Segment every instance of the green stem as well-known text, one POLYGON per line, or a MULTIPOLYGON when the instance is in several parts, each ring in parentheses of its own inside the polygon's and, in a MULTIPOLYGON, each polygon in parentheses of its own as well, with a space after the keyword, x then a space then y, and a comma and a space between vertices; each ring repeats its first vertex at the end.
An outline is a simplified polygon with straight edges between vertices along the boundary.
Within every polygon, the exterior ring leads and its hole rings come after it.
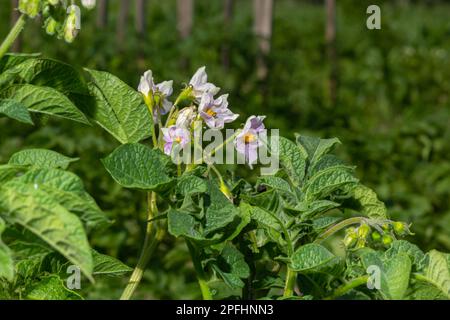
POLYGON ((285 286, 283 296, 285 298, 293 296, 297 277, 297 272, 293 270, 289 267, 287 267, 287 271, 286 278, 285 286))
POLYGON ((194 268, 196 272, 197 278, 200 288, 202 294, 203 300, 213 300, 211 292, 207 283, 207 281, 205 273, 201 264, 201 260, 197 250, 193 244, 188 240, 186 238, 186 242, 189 249, 194 266, 194 268))
POLYGON ((147 195, 148 209, 148 213, 147 226, 145 238, 143 248, 138 262, 120 299, 123 300, 129 300, 132 296, 140 282, 144 273, 146 267, 150 259, 158 244, 162 239, 164 235, 164 228, 160 227, 156 232, 157 233, 153 232, 154 227, 153 220, 157 212, 156 199, 156 193, 150 191, 147 195))
POLYGON ((26 23, 26 17, 23 13, 18 19, 13 27, 3 42, 0 46, 0 59, 6 54, 24 28, 24 27, 26 23))
POLYGON ((366 284, 370 276, 366 275, 354 279, 337 288, 333 293, 333 294, 329 296, 324 298, 324 300, 331 300, 336 298, 342 296, 352 289, 361 285, 366 284))
POLYGON ((315 243, 320 243, 322 242, 335 233, 344 228, 354 224, 359 224, 368 219, 361 217, 353 217, 340 222, 333 226, 329 228, 320 235, 318 237, 314 242, 315 243))

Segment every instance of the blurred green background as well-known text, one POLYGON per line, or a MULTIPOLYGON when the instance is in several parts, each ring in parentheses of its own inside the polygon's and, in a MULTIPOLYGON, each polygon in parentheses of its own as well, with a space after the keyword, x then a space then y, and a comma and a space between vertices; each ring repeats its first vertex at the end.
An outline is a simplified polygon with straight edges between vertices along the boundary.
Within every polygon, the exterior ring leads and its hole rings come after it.
MULTIPOLYGON (((325 36, 326 15, 324 1, 275 0, 271 51, 266 58, 269 73, 266 79, 258 78, 256 70, 258 55, 257 39, 253 34, 252 0, 236 0, 229 25, 224 24, 224 0, 195 0, 193 32, 181 41, 177 28, 176 0, 148 1, 145 15, 147 23, 144 34, 136 33, 133 1, 122 39, 117 34, 119 1, 109 0, 107 27, 99 28, 96 23, 97 11, 83 12, 81 33, 72 45, 46 35, 37 21, 27 25, 22 41, 21 52, 36 52, 78 66, 105 70, 117 75, 133 87, 137 87, 140 76, 146 69, 152 69, 157 80, 173 79, 179 89, 199 66, 206 65, 210 80, 230 93, 230 104, 233 111, 241 114, 241 121, 253 114, 267 114, 266 126, 279 129, 282 135, 290 137, 296 132, 324 137, 337 137, 344 143, 336 152, 348 162, 357 166, 359 179, 375 190, 386 204, 392 217, 413 223, 414 240, 423 250, 434 248, 450 252, 450 6, 446 1, 337 1, 337 32, 336 41, 337 87, 335 100, 329 95, 328 84, 333 68, 327 55, 325 36), (366 29, 366 6, 377 3, 381 8, 382 30, 366 29), (223 48, 229 51, 229 63, 224 65, 223 48)), ((144 194, 120 188, 107 174, 99 160, 115 148, 118 142, 96 127, 83 127, 59 120, 43 120, 34 127, 23 125, 7 119, 0 119, 0 163, 6 163, 11 154, 23 148, 34 147, 48 148, 82 159, 71 168, 84 179, 87 188, 114 223, 109 229, 90 235, 93 244, 99 251, 115 256, 131 266, 135 265, 143 238, 145 222, 144 194)), ((186 247, 169 238, 160 246, 138 291, 136 298, 198 298, 197 285, 186 247)), ((84 285, 85 296, 96 299, 118 298, 127 278, 105 278, 94 285, 84 285)), ((0 37, 4 38, 10 27, 11 5, 4 1, 0 10, 0 37)))

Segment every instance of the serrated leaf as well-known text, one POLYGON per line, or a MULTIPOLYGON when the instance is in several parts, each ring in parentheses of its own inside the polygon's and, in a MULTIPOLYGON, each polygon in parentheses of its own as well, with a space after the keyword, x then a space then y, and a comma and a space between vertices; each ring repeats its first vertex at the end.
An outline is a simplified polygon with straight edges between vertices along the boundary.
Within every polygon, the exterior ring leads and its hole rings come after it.
POLYGON ((340 144, 341 143, 338 138, 324 139, 319 138, 300 135, 296 135, 296 139, 297 145, 303 149, 307 154, 310 165, 314 165, 320 158, 332 150, 336 144, 340 144))
POLYGON ((66 119, 86 124, 90 124, 86 117, 73 103, 68 97, 55 89, 48 87, 44 87, 27 84, 22 85, 13 85, 1 91, 0 92, 0 98, 7 99, 11 99, 24 106, 31 112, 40 113, 66 119))
POLYGON ((71 213, 63 207, 53 198, 43 191, 26 184, 10 182, 0 187, 0 215, 7 221, 12 224, 18 224, 27 229, 43 240, 75 265, 79 266, 82 271, 88 278, 92 280, 92 258, 86 234, 80 221, 77 216, 71 213))
POLYGON ((12 155, 8 163, 11 165, 15 165, 30 166, 34 168, 42 168, 49 169, 56 168, 67 169, 71 163, 80 160, 77 158, 71 158, 54 151, 45 149, 27 149, 18 152, 12 155))
POLYGON ((93 271, 93 275, 122 275, 125 273, 131 272, 133 269, 129 267, 117 259, 107 255, 101 254, 94 250, 92 250, 93 263, 94 267, 93 271))
POLYGON ((155 150, 141 144, 125 144, 114 150, 109 156, 102 160, 105 167, 112 177, 121 185, 128 188, 147 190, 158 190, 174 181, 166 174, 164 154, 163 156, 159 150, 155 150))
POLYGON ((27 295, 27 298, 33 300, 79 300, 83 298, 77 293, 66 288, 62 280, 56 275, 51 275, 43 278, 35 285, 31 288, 27 295))
POLYGON ((0 220, 0 278, 6 278, 6 280, 11 281, 13 280, 14 276, 14 263, 11 250, 2 242, 1 237, 2 234, 6 227, 5 223, 1 217, 0 220))
POLYGON ((95 97, 95 104, 86 111, 93 120, 107 131, 123 144, 128 143, 136 143, 151 136, 151 129, 153 125, 153 120, 140 94, 116 77, 106 72, 85 69, 91 75, 93 83, 89 87, 91 95, 95 97))
POLYGON ((358 182, 358 179, 354 177, 353 172, 347 167, 344 166, 340 167, 334 167, 328 168, 318 172, 309 179, 304 188, 304 192, 307 200, 321 199, 328 196, 332 193, 350 184, 354 184, 358 182))
POLYGON ((105 216, 94 200, 85 190, 82 182, 79 177, 72 173, 57 169, 36 169, 30 171, 14 180, 15 181, 26 184, 31 184, 34 188, 38 188, 44 191, 66 209, 80 217, 88 229, 100 228, 109 224, 109 220, 105 216))
POLYGON ((24 123, 33 125, 34 124, 32 120, 28 110, 26 106, 21 103, 11 99, 4 99, 0 100, 0 117, 2 114, 10 118, 18 121, 24 123))
POLYGON ((302 273, 307 273, 322 272, 324 268, 329 268, 334 265, 339 263, 339 259, 327 249, 321 245, 310 243, 312 244, 307 244, 297 249, 293 254, 291 258, 290 267, 295 271, 302 273))

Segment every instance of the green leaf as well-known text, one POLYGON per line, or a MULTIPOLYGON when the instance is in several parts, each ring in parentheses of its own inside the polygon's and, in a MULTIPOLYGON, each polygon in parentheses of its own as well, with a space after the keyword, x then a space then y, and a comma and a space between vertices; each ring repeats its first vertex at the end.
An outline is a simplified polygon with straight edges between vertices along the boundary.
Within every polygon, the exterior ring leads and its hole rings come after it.
POLYGON ((29 59, 33 59, 39 57, 40 53, 31 54, 15 53, 8 53, 0 59, 0 74, 16 66, 29 59))
POLYGON ((68 97, 55 89, 48 87, 44 87, 27 84, 21 85, 13 85, 1 91, 0 92, 0 98, 7 99, 11 99, 24 106, 30 111, 67 119, 86 124, 89 124, 89 122, 84 114, 79 110, 77 108, 68 97))
POLYGON ((177 180, 176 193, 184 196, 207 192, 208 186, 206 180, 196 176, 192 175, 183 175, 177 180))
POLYGON ((446 257, 443 253, 433 250, 426 254, 427 262, 422 273, 421 273, 416 277, 419 281, 427 283, 428 285, 429 294, 433 293, 436 296, 442 296, 450 300, 450 275, 449 266, 446 257), (435 290, 431 290, 432 287, 435 290))
POLYGON ((65 94, 75 93, 80 94, 88 94, 87 87, 84 80, 79 72, 70 65, 56 60, 41 58, 36 58, 32 59, 27 59, 9 69, 8 72, 14 75, 19 81, 40 86, 53 88, 65 94))
POLYGON ((199 230, 200 222, 196 221, 194 217, 186 213, 175 210, 170 210, 168 213, 168 229, 169 233, 176 237, 182 236, 192 240, 204 240, 204 238, 199 230))
POLYGON ((347 167, 343 166, 341 167, 331 167, 324 170, 320 171, 311 177, 306 184, 304 188, 304 192, 307 200, 321 199, 328 196, 332 193, 350 184, 354 184, 359 181, 353 175, 352 170, 347 167))
POLYGON ((31 185, 44 191, 66 209, 80 217, 88 229, 92 229, 102 227, 108 225, 109 221, 93 199, 85 190, 82 182, 79 177, 72 173, 57 169, 35 169, 13 180, 18 182, 31 185))
POLYGON ((407 254, 415 266, 419 269, 424 259, 425 255, 417 246, 407 241, 403 240, 397 240, 392 243, 390 247, 385 253, 386 259, 388 260, 401 253, 407 254))
POLYGON ((322 272, 325 268, 327 269, 333 265, 339 263, 339 258, 334 255, 324 247, 320 245, 311 243, 312 244, 307 244, 297 249, 293 254, 291 258, 290 266, 293 270, 301 273, 322 272))
POLYGON ((59 153, 51 150, 43 149, 27 149, 18 152, 12 155, 9 161, 9 165, 16 165, 31 166, 34 168, 43 168, 47 169, 56 168, 67 169, 70 164, 80 159, 76 158, 70 158, 59 153))
POLYGON ((8 99, 2 99, 4 100, 0 100, 0 115, 4 115, 10 118, 24 123, 33 125, 34 124, 28 111, 27 107, 25 106, 21 103, 14 100, 8 99))
POLYGON ((406 253, 400 253, 384 261, 381 272, 381 287, 380 292, 385 299, 395 300, 399 300, 403 299, 405 295, 408 288, 409 281, 411 270, 411 261, 406 253))
POLYGON ((256 206, 251 206, 242 202, 240 206, 247 207, 251 214, 251 219, 257 223, 259 229, 263 229, 266 235, 273 241, 278 244, 282 247, 286 247, 286 242, 283 238, 282 234, 283 230, 283 224, 281 220, 277 216, 271 212, 256 206))
POLYGON ((306 154, 301 151, 295 143, 283 137, 279 137, 279 156, 281 164, 290 178, 292 182, 295 186, 301 186, 302 182, 305 175, 306 161, 306 154))
POLYGON ((16 165, 12 165, 6 164, 8 165, 0 165, 0 182, 4 183, 23 173, 27 171, 28 168, 24 166, 16 165))
POLYGON ((360 203, 363 214, 373 219, 387 219, 387 211, 385 206, 383 202, 378 199, 377 195, 374 191, 367 187, 361 184, 356 184, 352 190, 352 196, 360 203))
POLYGON ((94 250, 92 250, 93 264, 94 264, 93 275, 108 275, 113 276, 122 275, 125 273, 131 272, 133 269, 129 267, 120 261, 112 257, 107 255, 101 254, 94 250))
POLYGON ((314 137, 304 136, 300 135, 296 135, 296 141, 298 146, 304 150, 308 156, 308 158, 310 165, 314 165, 321 157, 328 153, 333 149, 335 145, 342 143, 336 138, 326 139, 322 139, 314 137))
POLYGON ((0 187, 0 215, 11 224, 18 224, 27 229, 43 240, 75 265, 77 265, 88 278, 92 280, 92 272, 93 268, 92 257, 86 234, 80 221, 77 216, 71 213, 63 207, 52 197, 42 190, 34 188, 34 186, 10 181, 7 184, 0 187))
POLYGON ((159 190, 174 181, 168 175, 165 168, 165 156, 159 150, 155 150, 141 144, 125 144, 116 149, 106 158, 102 160, 104 166, 117 183, 127 188, 147 190, 159 190))
POLYGON ((33 300, 79 300, 83 298, 77 293, 66 288, 62 280, 56 275, 51 275, 41 279, 38 283, 31 288, 27 295, 27 298, 33 300))
POLYGON ((0 220, 0 278, 4 277, 5 278, 9 281, 11 282, 13 280, 14 276, 14 264, 11 251, 1 240, 1 236, 6 227, 5 223, 1 217, 0 220))
POLYGON ((93 83, 90 86, 91 95, 95 97, 95 104, 90 109, 86 111, 93 120, 107 131, 123 144, 128 143, 136 143, 151 136, 151 129, 153 125, 153 120, 140 94, 116 77, 106 72, 85 69, 91 75, 93 83))
POLYGON ((206 223, 204 232, 206 236, 207 235, 226 226, 232 222, 238 214, 238 210, 225 196, 214 182, 210 181, 209 184, 209 199, 210 203, 206 210, 206 223))
POLYGON ((230 286, 233 289, 240 288, 244 288, 244 282, 240 279, 247 279, 250 275, 250 271, 249 267, 245 261, 244 256, 240 251, 230 244, 227 244, 223 249, 220 256, 218 263, 213 265, 214 269, 219 273, 224 280, 226 284, 230 286))
POLYGON ((279 177, 271 176, 263 176, 259 178, 258 177, 257 186, 262 185, 266 186, 284 193, 292 193, 292 190, 288 182, 283 179, 279 177))

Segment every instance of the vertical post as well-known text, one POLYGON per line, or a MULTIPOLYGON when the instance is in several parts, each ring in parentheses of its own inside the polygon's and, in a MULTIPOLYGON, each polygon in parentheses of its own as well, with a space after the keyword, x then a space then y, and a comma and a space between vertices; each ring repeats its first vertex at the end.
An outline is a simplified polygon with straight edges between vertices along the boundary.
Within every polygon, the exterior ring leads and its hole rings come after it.
POLYGON ((227 36, 222 46, 222 63, 225 70, 228 70, 230 66, 230 51, 229 36, 228 36, 231 25, 233 13, 234 5, 234 0, 224 0, 224 32, 227 36))
POLYGON ((271 42, 273 23, 273 0, 253 0, 254 16, 254 32, 258 39, 259 56, 257 60, 257 75, 260 80, 265 80, 268 74, 267 57, 270 52, 271 46, 271 42))
POLYGON ((123 44, 127 30, 128 21, 130 8, 130 0, 120 0, 119 15, 118 14, 117 29, 117 42, 119 46, 123 44))
POLYGON ((98 0, 97 13, 98 13, 97 18, 97 27, 101 29, 102 29, 106 28, 108 20, 108 0, 98 0))
POLYGON ((136 0, 136 17, 135 24, 137 33, 139 37, 143 37, 145 33, 146 27, 146 10, 147 4, 149 0, 136 0))
POLYGON ((336 41, 336 0, 326 0, 326 28, 325 35, 327 55, 328 60, 330 69, 328 84, 328 89, 330 102, 332 106, 336 105, 337 96, 338 74, 337 58, 336 41))
MULTIPOLYGON (((182 40, 186 40, 190 35, 192 31, 193 21, 194 0, 177 0, 177 30, 181 39, 182 40)), ((181 66, 183 69, 187 69, 189 62, 186 57, 182 57, 181 66)))
MULTIPOLYGON (((17 10, 19 2, 19 0, 11 0, 11 26, 15 25, 16 21, 18 20, 20 16, 20 12, 17 10)), ((19 52, 21 51, 22 43, 22 38, 20 34, 15 41, 12 47, 11 46, 11 51, 15 52, 19 52)))

